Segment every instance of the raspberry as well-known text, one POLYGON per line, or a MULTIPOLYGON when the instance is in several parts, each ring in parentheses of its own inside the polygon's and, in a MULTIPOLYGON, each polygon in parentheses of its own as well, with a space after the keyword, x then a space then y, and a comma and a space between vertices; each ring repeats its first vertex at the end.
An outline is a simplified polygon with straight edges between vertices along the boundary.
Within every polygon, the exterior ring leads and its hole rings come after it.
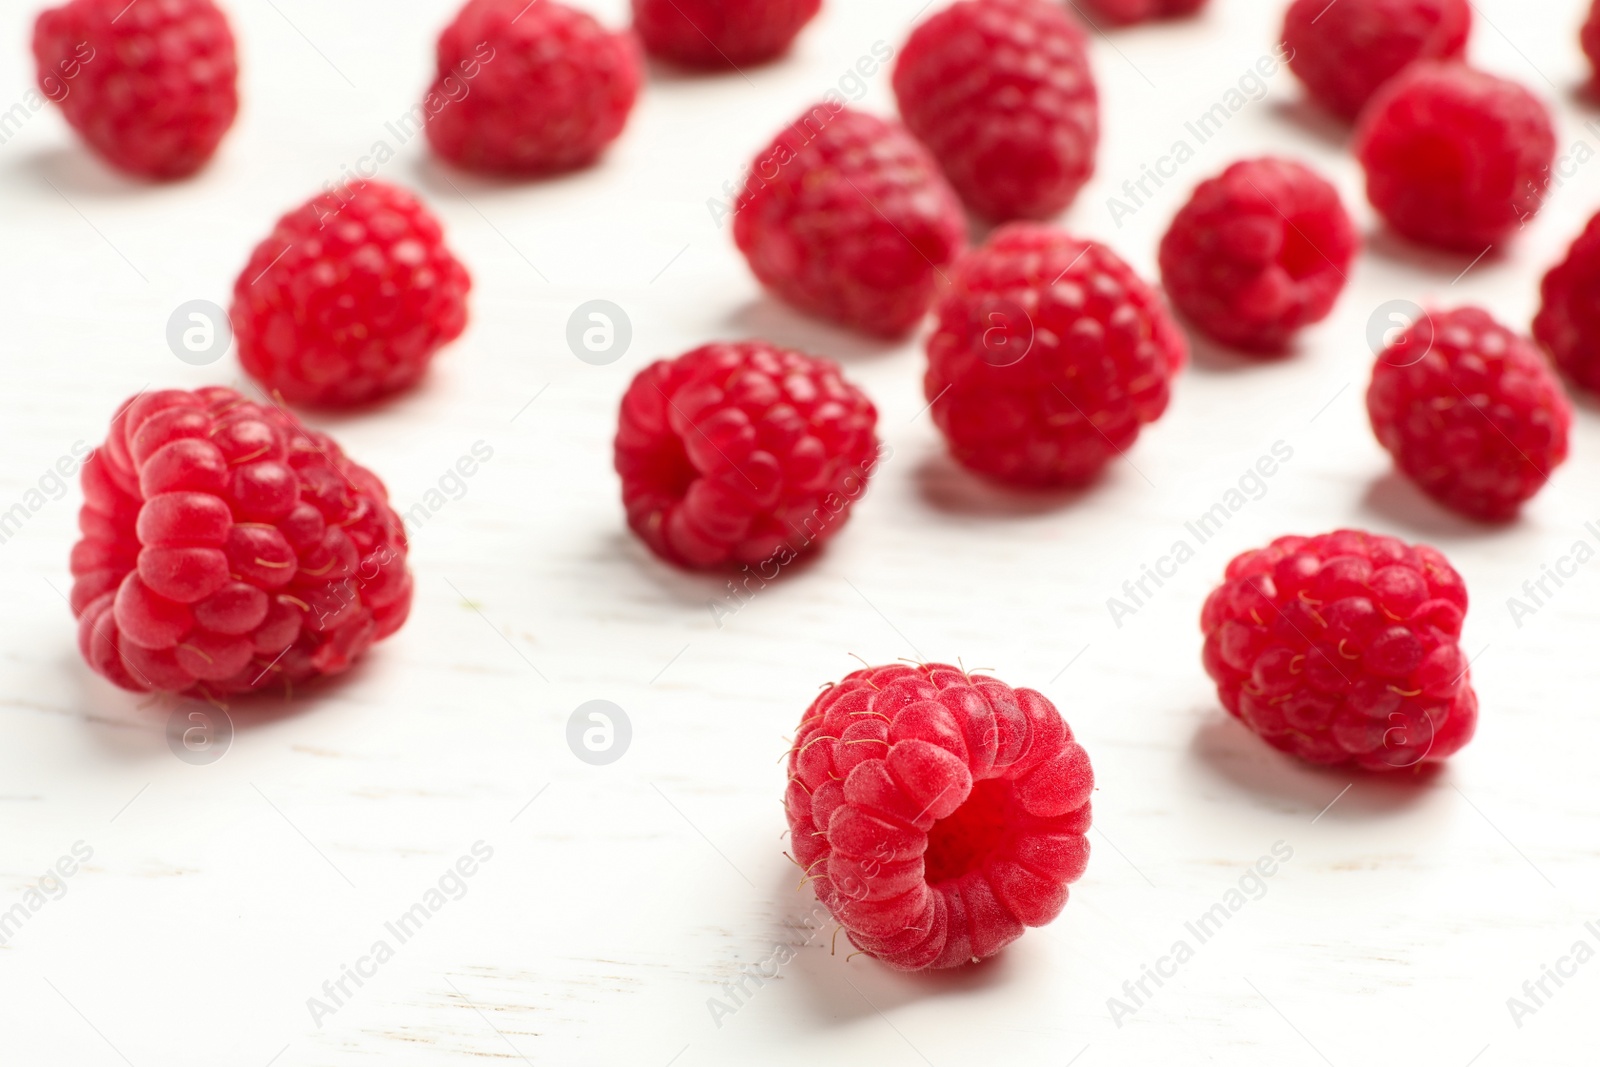
POLYGON ((152 179, 174 179, 192 174, 208 161, 233 122, 238 108, 236 44, 227 19, 211 0, 168 0, 131 4, 126 0, 73 0, 39 14, 32 43, 40 91, 60 105, 67 121, 97 154, 114 167, 131 174, 152 179))
POLYGON ((1087 6, 1114 24, 1129 25, 1150 20, 1187 16, 1195 13, 1205 6, 1207 0, 1086 0, 1087 6))
POLYGON ((410 387, 422 376, 435 352, 464 331, 470 277, 445 246, 439 222, 412 194, 381 182, 356 182, 316 197, 279 219, 272 234, 259 244, 236 281, 231 316, 243 369, 268 389, 291 401, 334 406, 362 403, 410 387))
POLYGON ((926 151, 899 126, 856 111, 819 105, 791 125, 755 160, 736 207, 734 236, 758 279, 800 310, 875 334, 897 337, 920 322, 934 299, 942 270, 965 248, 966 224, 958 201, 926 151))
POLYGON ((1089 760, 1053 704, 1039 693, 941 664, 883 666, 856 671, 822 693, 806 712, 791 750, 785 806, 795 860, 807 873, 819 898, 858 949, 900 970, 952 967, 991 956, 1032 927, 1056 918, 1088 862, 1093 775, 1089 760))
POLYGON ((465 169, 494 173, 538 175, 580 168, 591 163, 623 130, 642 82, 642 59, 632 34, 610 32, 587 14, 551 0, 469 0, 441 35, 437 47, 437 77, 424 101, 427 137, 437 154, 465 169))
POLYGON ((877 465, 876 410, 864 394, 844 379, 834 363, 757 341, 706 345, 675 359, 651 364, 634 379, 622 400, 614 457, 630 527, 657 555, 679 566, 710 569, 734 564, 780 567, 835 534, 877 465))
POLYGON ((1099 132, 1098 97, 1089 64, 1085 34, 1060 5, 1041 0, 963 0, 927 19, 912 32, 897 63, 892 82, 902 116, 912 133, 928 147, 969 209, 990 219, 1049 218, 1064 210, 1092 174, 1099 132))
POLYGON ((1384 86, 1365 110, 1355 136, 1356 151, 1366 171, 1368 198, 1393 229, 1413 240, 1450 249, 1477 252, 1504 239, 1539 210, 1550 179, 1557 144, 1548 111, 1538 99, 1516 83, 1454 63, 1418 63, 1384 86))
POLYGON ((1318 104, 1346 120, 1354 120, 1380 87, 1417 61, 1461 59, 1465 54, 1472 23, 1470 0, 1336 0, 1296 0, 1286 12, 1283 33, 1289 66, 1318 104))
POLYGON ((1550 354, 1557 366, 1582 388, 1600 393, 1600 306, 1595 303, 1594 294, 1600 290, 1600 214, 1591 219, 1582 234, 1573 242, 1565 260, 1550 270, 1543 279, 1541 307, 1533 323, 1533 334, 1550 354))
POLYGON ((1443 505, 1482 521, 1513 519, 1524 502, 1536 494, 1567 455, 1572 412, 1561 385, 1531 341, 1499 325, 1484 310, 1470 307, 1424 315, 1378 357, 1367 396, 1367 408, 1375 433, 1402 473, 1443 505))
POLYGON ((86 460, 81 478, 86 499, 78 520, 83 536, 72 551, 72 608, 79 621, 79 647, 91 668, 126 690, 193 693, 208 696, 284 687, 346 670, 370 645, 398 630, 409 612, 412 590, 404 531, 377 476, 346 458, 335 443, 277 407, 260 405, 229 389, 210 386, 193 392, 170 390, 137 395, 114 416, 105 444, 86 460))
POLYGON ((1159 296, 1107 247, 1038 223, 1014 223, 997 230, 988 243, 958 261, 950 292, 939 302, 937 331, 929 338, 925 394, 956 459, 970 469, 1004 482, 1030 486, 1074 486, 1086 484, 1111 460, 1133 445, 1143 424, 1156 420, 1167 407, 1170 381, 1187 359, 1187 344, 1159 296))
POLYGON ((1600 82, 1600 0, 1595 0, 1580 32, 1580 45, 1597 77, 1600 82))
POLYGON ((1315 764, 1351 764, 1371 771, 1391 771, 1444 760, 1471 740, 1477 719, 1477 700, 1459 638, 1468 600, 1464 581, 1438 550, 1360 531, 1344 530, 1313 537, 1287 536, 1231 560, 1223 583, 1210 594, 1203 609, 1204 664, 1227 711, 1273 746, 1315 764))
POLYGON ((767 61, 787 51, 795 37, 818 12, 822 0, 632 0, 635 30, 651 55, 687 66, 712 68, 749 65, 767 61))
POLYGON ((1221 176, 1202 183, 1178 214, 1159 247, 1164 285, 1174 305, 1204 333, 1225 345, 1268 353, 1282 351, 1296 331, 1327 316, 1341 291, 1360 240, 1333 187, 1314 172, 1297 162, 1269 158, 1234 163, 1221 176))

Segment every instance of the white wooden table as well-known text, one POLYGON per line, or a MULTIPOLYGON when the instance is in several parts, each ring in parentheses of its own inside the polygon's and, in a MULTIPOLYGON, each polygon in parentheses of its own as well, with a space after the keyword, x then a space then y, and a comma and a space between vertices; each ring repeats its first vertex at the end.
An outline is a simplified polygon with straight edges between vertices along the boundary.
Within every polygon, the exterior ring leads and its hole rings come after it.
MULTIPOLYGON (((1516 526, 1482 530, 1442 513, 1392 476, 1364 421, 1368 318, 1385 300, 1476 302, 1525 327, 1544 271, 1600 202, 1600 111, 1578 99, 1580 0, 1479 0, 1474 59, 1524 82, 1556 108, 1568 177, 1508 254, 1481 260, 1419 252, 1378 234, 1340 130, 1307 111, 1287 71, 1244 85, 1243 107, 1119 228, 1107 206, 1272 49, 1282 2, 1216 0, 1203 20, 1095 39, 1105 123, 1098 175, 1063 221, 1153 272, 1157 238, 1193 184, 1247 153, 1289 152, 1325 170, 1373 237, 1336 312, 1284 363, 1249 366, 1201 344, 1167 415, 1095 489, 1074 497, 1010 495, 955 470, 923 410, 919 344, 877 345, 803 320, 763 297, 707 204, 778 127, 833 86, 889 114, 889 74, 850 74, 878 41, 897 48, 922 0, 831 1, 790 60, 740 76, 654 75, 626 136, 596 170, 543 184, 499 185, 448 173, 388 130, 422 91, 449 0, 229 0, 244 55, 245 110, 217 162, 192 183, 133 187, 89 161, 54 112, 29 113, 0 147, 1 512, 24 501, 28 515, 0 547, 0 920, 24 906, 0 950, 0 1063, 148 1067, 460 1063, 467 1056, 545 1064, 1327 1064, 1592 1065, 1600 963, 1561 962, 1579 941, 1600 950, 1600 725, 1593 698, 1600 566, 1586 566, 1519 626, 1506 603, 1600 521, 1600 418, 1580 406, 1572 459, 1516 526), (234 276, 273 220, 384 140, 399 153, 379 173, 428 197, 475 277, 472 324, 419 391, 373 413, 315 420, 384 477, 402 510, 432 499, 411 555, 418 587, 412 620, 347 679, 270 715, 241 720, 221 760, 176 759, 164 731, 176 704, 142 704, 81 665, 63 592, 79 494, 50 477, 57 460, 98 441, 118 400, 142 388, 235 381, 236 364, 184 365, 163 340, 168 314, 191 298, 226 303, 234 276), (784 742, 817 687, 853 668, 851 657, 959 659, 1052 696, 1091 753, 1099 777, 1092 863, 1062 917, 983 966, 927 977, 898 976, 838 945, 783 853, 784 742), (1294 765, 1225 718, 1200 667, 1199 605, 1231 554, 1286 532, 1317 533, 1346 523, 1433 542, 1452 556, 1475 596, 1465 635, 1484 709, 1478 738, 1431 781, 1362 780, 1294 765), (668 570, 625 532, 609 457, 616 399, 644 363, 711 339, 754 335, 836 356, 876 400, 893 455, 831 549, 717 623, 718 581, 668 570), (1114 625, 1105 604, 1280 441, 1294 456, 1137 614, 1114 625), (564 341, 568 316, 590 299, 614 300, 632 319, 632 347, 609 366, 580 362, 564 341), (568 717, 591 699, 626 709, 632 744, 615 763, 591 767, 568 750, 568 717), (1557 964, 1573 974, 1517 1019, 1507 1004, 1557 964), (1241 903, 1202 945, 1187 926, 1242 886, 1241 903), (480 441, 493 456, 459 485, 446 473, 480 441), (1259 883, 1246 872, 1276 848, 1290 857, 1259 883)), ((0 25, 0 111, 25 97, 33 0, 5 0, 0 25)), ((621 22, 624 0, 594 0, 596 13, 621 22)))

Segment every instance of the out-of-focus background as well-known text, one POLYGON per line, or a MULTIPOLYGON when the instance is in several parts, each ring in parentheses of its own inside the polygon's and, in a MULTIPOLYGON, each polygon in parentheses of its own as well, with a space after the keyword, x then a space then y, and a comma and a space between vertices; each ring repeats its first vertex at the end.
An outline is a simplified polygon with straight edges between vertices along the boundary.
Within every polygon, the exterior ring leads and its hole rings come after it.
MULTIPOLYGON (((924 409, 920 340, 880 345, 802 319, 760 293, 719 210, 743 166, 781 126, 830 89, 882 115, 894 110, 882 50, 900 48, 923 0, 830 1, 787 60, 742 73, 692 77, 656 67, 626 134, 595 169, 547 182, 496 184, 443 168, 397 125, 423 92, 450 0, 226 0, 241 45, 243 112, 216 160, 197 179, 159 187, 126 182, 91 158, 52 108, 29 109, 33 2, 0 2, 0 534, 0 924, 0 1058, 9 1064, 242 1066, 495 1061, 572 1064, 1309 1064, 1592 1064, 1600 939, 1594 640, 1600 562, 1582 568, 1532 614, 1514 619, 1506 601, 1581 541, 1600 547, 1600 415, 1580 404, 1572 458, 1516 525, 1487 530, 1447 515, 1390 474, 1363 411, 1373 318, 1389 301, 1480 305, 1526 330, 1541 276, 1600 203, 1600 108, 1582 99, 1581 0, 1476 0, 1473 61, 1527 84, 1558 116, 1562 180, 1512 248, 1479 261, 1410 249, 1376 226, 1341 127, 1308 108, 1290 73, 1271 61, 1284 3, 1216 0, 1201 18, 1092 37, 1105 127, 1097 175, 1062 221, 1154 276, 1156 241, 1193 185, 1247 154, 1281 153, 1309 161, 1336 182, 1369 238, 1340 306, 1285 362, 1249 366, 1201 341, 1166 415, 1093 490, 1069 497, 992 489, 952 466, 924 409), (144 388, 240 382, 235 357, 193 367, 167 347, 168 317, 189 300, 227 303, 234 277, 279 214, 358 166, 384 146, 380 175, 425 197, 474 276, 471 325, 418 391, 359 416, 308 416, 384 479, 402 512, 425 506, 413 530, 413 618, 348 677, 267 712, 203 723, 206 745, 168 744, 198 706, 117 692, 80 663, 65 595, 79 493, 73 471, 122 399, 144 388), (1056 700, 1095 762, 1094 859, 1061 918, 983 965, 937 976, 903 977, 847 950, 782 852, 785 740, 819 686, 856 666, 852 658, 958 660, 1056 700), (1357 525, 1441 546, 1475 597, 1465 636, 1484 710, 1478 738, 1432 780, 1358 778, 1295 765, 1225 717, 1199 663, 1198 608, 1230 556, 1273 537, 1357 525), (746 601, 653 559, 624 528, 609 448, 618 397, 640 367, 708 340, 758 336, 837 358, 878 403, 892 456, 827 552, 746 601), (629 347, 604 366, 579 360, 567 342, 569 318, 590 300, 612 301, 632 324, 629 347), (569 720, 588 701, 611 701, 630 726, 610 764, 586 764, 569 745, 569 720), (1106 603, 1183 538, 1197 553, 1135 613, 1114 622, 1106 603), (1130 215, 1108 204, 1182 142, 1193 154, 1130 215), (1184 527, 1237 488, 1247 502, 1203 545, 1184 527), (1182 939, 1195 953, 1136 1004, 1127 991, 1182 939), (1245 901, 1203 944, 1186 927, 1233 892, 1245 901), (1186 124, 1221 102, 1231 118, 1203 143, 1186 124), (1507 1006, 1560 964, 1532 1013, 1507 1006), (428 916, 401 940, 387 926, 422 902, 428 916), (1273 450, 1292 453, 1269 480, 1244 477, 1273 450), (466 479, 455 464, 475 450, 492 454, 466 479), (1271 878, 1248 872, 1277 850, 1271 878)), ((620 25, 625 0, 582 5, 620 25)))

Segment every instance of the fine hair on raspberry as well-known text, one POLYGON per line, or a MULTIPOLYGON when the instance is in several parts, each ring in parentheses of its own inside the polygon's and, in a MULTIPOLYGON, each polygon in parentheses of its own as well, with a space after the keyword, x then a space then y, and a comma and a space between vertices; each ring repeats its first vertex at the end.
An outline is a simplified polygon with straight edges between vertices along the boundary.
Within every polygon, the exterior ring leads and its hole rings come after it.
POLYGON ((824 690, 805 712, 789 754, 785 806, 794 857, 822 903, 858 949, 900 971, 948 968, 989 958, 1031 928, 1053 921, 1067 902, 1069 887, 1086 870, 1094 777, 1089 759, 1054 705, 1040 693, 944 664, 865 667, 824 690))
POLYGON ((1550 183, 1557 146, 1551 116, 1544 103, 1518 83, 1453 62, 1423 62, 1412 65, 1381 88, 1364 111, 1355 134, 1354 149, 1365 170, 1368 200, 1397 233, 1423 244, 1476 255, 1508 238, 1541 210, 1550 183))
POLYGON ((955 459, 968 469, 1001 482, 1033 488, 1082 487, 1133 446, 1143 426, 1158 419, 1168 406, 1171 381, 1187 360, 1187 343, 1160 296, 1108 247, 1038 223, 1011 223, 957 262, 950 289, 937 306, 937 327, 928 340, 924 395, 955 459))
POLYGON ((1065 209, 1094 172, 1099 133, 1099 103, 1084 30, 1064 6, 1051 0, 961 0, 919 23, 902 49, 893 74, 893 87, 901 114, 910 131, 929 148, 969 210, 992 221, 1051 218, 1065 209))
POLYGON ((270 391, 290 402, 329 406, 359 405, 410 388, 423 376, 437 350, 463 333, 467 319, 466 297, 472 283, 466 270, 445 245, 442 228, 427 207, 404 189, 376 181, 356 181, 319 195, 283 216, 256 249, 236 281, 230 316, 243 369, 270 391))
POLYGON ((1360 239, 1333 186, 1305 165, 1289 160, 1265 158, 1237 162, 1217 177, 1202 183, 1175 218, 1160 245, 1160 265, 1166 290, 1175 307, 1201 331, 1218 342, 1247 351, 1271 355, 1284 352, 1297 331, 1328 316, 1345 284, 1360 239))
POLYGON ((348 459, 328 436, 306 429, 287 411, 220 387, 140 393, 117 411, 104 445, 94 450, 82 469, 81 538, 71 552, 72 608, 79 621, 79 648, 92 669, 122 688, 216 697, 295 685, 346 670, 374 643, 394 633, 407 618, 413 592, 404 529, 376 475, 348 459))
POLYGON ((622 399, 613 457, 630 527, 651 550, 667 561, 686 568, 762 567, 764 579, 838 534, 879 463, 875 406, 829 361, 759 341, 709 344, 674 359, 655 362, 636 375, 622 399))
POLYGON ((1204 664, 1227 711, 1271 745, 1316 765, 1347 765, 1378 772, 1398 771, 1443 761, 1473 737, 1478 707, 1460 637, 1469 597, 1462 578, 1438 550, 1356 530, 1341 530, 1316 537, 1286 536, 1231 560, 1223 583, 1210 594, 1203 608, 1204 664))
POLYGON ((1500 325, 1484 309, 1466 307, 1425 313, 1377 358, 1367 396, 1368 413, 1376 436, 1405 476, 1438 502, 1469 517, 1487 522, 1513 519, 1523 504, 1537 493, 1568 454, 1572 412, 1564 390, 1533 341, 1500 325))
POLYGON ((1433 60, 1458 60, 1464 58, 1472 24, 1471 0, 1298 0, 1286 9, 1282 39, 1290 51, 1289 67, 1315 102, 1346 121, 1354 121, 1378 89, 1415 62, 1433 60))
POLYGON ((437 155, 466 170, 533 178, 591 165, 623 131, 641 88, 643 69, 638 43, 631 33, 608 30, 587 13, 554 0, 468 0, 438 40, 436 77, 424 101, 427 139, 437 155))
POLYGON ((34 27, 33 47, 40 93, 60 106, 67 121, 99 157, 120 171, 142 178, 164 180, 188 177, 207 163, 230 128, 238 109, 236 44, 228 20, 212 0, 165 0, 133 4, 126 0, 69 0, 67 4, 41 12, 34 27))
POLYGON ((753 163, 736 205, 734 237, 754 273, 764 284, 801 311, 876 335, 899 337, 921 322, 933 302, 948 266, 966 246, 966 223, 958 200, 927 153, 901 126, 849 108, 820 103, 784 129, 753 163))

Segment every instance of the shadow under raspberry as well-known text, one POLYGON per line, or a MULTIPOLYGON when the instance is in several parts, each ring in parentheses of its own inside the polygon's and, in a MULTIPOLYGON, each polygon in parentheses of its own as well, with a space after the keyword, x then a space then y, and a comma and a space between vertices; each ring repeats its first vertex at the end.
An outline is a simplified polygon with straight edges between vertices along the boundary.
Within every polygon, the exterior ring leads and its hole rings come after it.
POLYGON ((183 187, 187 181, 166 182, 139 179, 122 174, 103 162, 79 142, 44 149, 23 157, 17 170, 45 187, 70 198, 82 197, 99 200, 118 199, 162 193, 183 187))
POLYGON ((918 337, 920 330, 898 339, 879 338, 851 331, 802 314, 768 293, 763 293, 760 297, 746 302, 729 315, 725 321, 730 329, 740 337, 758 338, 783 347, 844 362, 885 357, 901 352, 918 337))
POLYGON ((1287 100, 1274 100, 1270 106, 1274 117, 1322 143, 1326 147, 1342 151, 1349 147, 1354 128, 1303 95, 1287 100))
POLYGON ((779 918, 771 928, 772 939, 791 948, 794 957, 783 964, 776 981, 783 990, 758 992, 750 999, 783 998, 782 1012, 803 1012, 808 1026, 839 1027, 911 1004, 926 1004, 931 998, 972 995, 1020 980, 1030 968, 1027 961, 1032 952, 1048 950, 1041 930, 1026 930, 1021 938, 988 959, 954 968, 913 972, 898 971, 858 951, 839 928, 817 900, 808 883, 796 890, 801 872, 786 862, 772 896, 779 918))
POLYGON ((1444 250, 1415 242, 1401 235, 1385 224, 1363 236, 1365 250, 1393 265, 1424 273, 1452 284, 1469 273, 1495 267, 1506 261, 1503 245, 1516 239, 1515 233, 1505 241, 1476 252, 1463 252, 1444 250))
POLYGON ((1343 821, 1359 821, 1394 814, 1419 804, 1445 770, 1443 762, 1420 763, 1413 767, 1387 772, 1366 771, 1353 767, 1319 767, 1275 749, 1217 706, 1204 713, 1204 719, 1191 736, 1188 753, 1193 763, 1212 780, 1233 788, 1240 796, 1262 803, 1285 804, 1312 817, 1343 821), (1349 793, 1339 796, 1348 784, 1349 793), (1338 796, 1338 803, 1327 807, 1338 796))
MULTIPOLYGON (((1065 489, 1033 489, 1005 486, 964 469, 941 449, 924 455, 913 472, 918 491, 924 501, 936 510, 949 514, 1001 519, 1037 516, 1063 510, 1078 504, 1100 491, 1111 478, 1122 475, 1103 472, 1090 486, 1065 489)), ((1128 475, 1137 478, 1137 474, 1129 470, 1128 475)), ((1113 461, 1113 468, 1122 464, 1113 461)))
POLYGON ((1515 527, 1520 520, 1501 523, 1478 522, 1458 515, 1435 501, 1397 471, 1391 469, 1370 482, 1360 501, 1362 515, 1374 517, 1383 522, 1400 525, 1415 533, 1445 544, 1485 538, 1503 534, 1515 527))

